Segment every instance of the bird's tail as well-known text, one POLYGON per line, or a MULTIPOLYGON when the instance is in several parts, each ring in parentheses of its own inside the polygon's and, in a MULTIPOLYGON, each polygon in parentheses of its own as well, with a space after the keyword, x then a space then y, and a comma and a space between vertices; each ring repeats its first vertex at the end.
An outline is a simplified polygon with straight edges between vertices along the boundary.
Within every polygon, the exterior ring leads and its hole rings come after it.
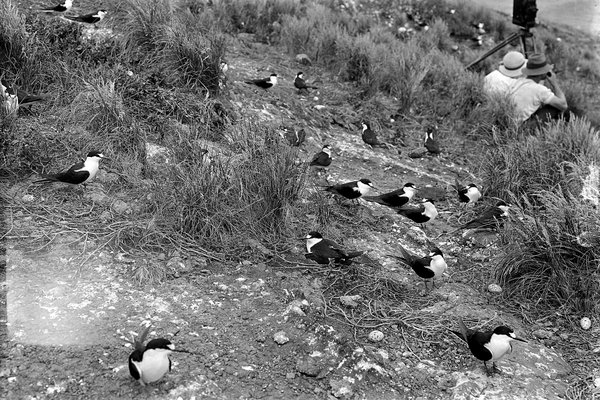
POLYGON ((50 175, 42 175, 42 179, 37 180, 32 183, 47 183, 59 181, 56 178, 50 175))
POLYGON ((365 253, 363 252, 365 251, 352 251, 348 252, 345 252, 344 257, 345 255, 344 259, 350 259, 355 258, 365 253))
POLYGON ((380 196, 362 196, 361 198, 365 200, 370 202, 374 202, 379 204, 386 205, 385 201, 384 203, 380 196))
POLYGON ((408 252, 403 246, 399 245, 400 255, 388 255, 402 261, 407 264, 409 264, 412 258, 411 254, 409 253, 408 252))
POLYGON ((20 102, 21 107, 22 106, 23 106, 31 104, 36 102, 45 101, 47 100, 47 96, 38 96, 30 95, 26 97, 20 102))
POLYGON ((464 341, 467 342, 468 334, 468 330, 462 319, 463 318, 458 318, 459 327, 460 331, 449 330, 456 335, 464 341))

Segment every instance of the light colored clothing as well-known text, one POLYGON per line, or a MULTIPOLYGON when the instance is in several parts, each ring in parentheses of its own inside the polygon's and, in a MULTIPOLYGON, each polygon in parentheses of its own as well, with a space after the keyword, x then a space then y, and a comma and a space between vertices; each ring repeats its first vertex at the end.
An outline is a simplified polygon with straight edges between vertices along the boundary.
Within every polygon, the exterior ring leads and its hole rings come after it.
POLYGON ((525 78, 518 78, 511 88, 510 95, 515 105, 516 117, 519 122, 524 122, 542 106, 550 101, 554 97, 554 93, 547 87, 530 79, 524 77, 525 78))
POLYGON ((502 74, 499 70, 495 70, 490 73, 484 77, 484 84, 483 89, 485 93, 492 94, 509 94, 512 86, 517 80, 517 79, 502 74))

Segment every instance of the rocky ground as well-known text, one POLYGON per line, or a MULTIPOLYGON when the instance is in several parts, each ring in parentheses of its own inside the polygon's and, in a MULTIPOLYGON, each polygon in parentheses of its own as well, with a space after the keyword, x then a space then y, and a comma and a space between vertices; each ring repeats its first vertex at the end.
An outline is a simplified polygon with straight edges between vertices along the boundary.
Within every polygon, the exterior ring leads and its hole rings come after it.
MULTIPOLYGON (((384 141, 402 129, 403 142, 387 149, 371 149, 362 142, 357 122, 365 116, 355 112, 352 87, 316 67, 298 64, 293 58, 246 35, 231 41, 227 89, 236 112, 274 125, 303 126, 309 134, 299 153, 307 160, 325 143, 333 145, 335 161, 323 176, 310 175, 306 199, 323 184, 370 178, 380 193, 397 188, 410 180, 420 187, 419 197, 436 197, 440 217, 422 229, 381 206, 365 202, 347 207, 349 230, 343 245, 368 252, 358 264, 335 271, 307 263, 301 241, 283 255, 254 245, 255 258, 238 263, 222 263, 205 256, 162 252, 141 257, 109 248, 68 227, 46 236, 50 216, 32 212, 32 203, 56 201, 81 201, 81 213, 93 212, 93 200, 111 203, 115 200, 103 195, 111 173, 104 171, 78 200, 56 187, 31 186, 29 182, 4 186, 9 198, 5 214, 6 282, 3 286, 8 339, 3 345, 1 398, 14 399, 82 399, 109 398, 188 399, 317 399, 340 398, 389 399, 563 399, 575 375, 564 350, 589 352, 599 344, 582 340, 557 322, 524 320, 486 288, 493 280, 490 271, 495 255, 495 234, 479 234, 464 239, 459 233, 435 238, 477 211, 461 209, 450 188, 456 173, 470 180, 464 159, 473 144, 448 140, 440 157, 408 158, 409 153, 419 148, 423 135, 417 123, 398 121, 376 128, 384 141), (153 327, 149 337, 165 336, 185 352, 172 354, 173 370, 161 382, 142 388, 129 376, 126 362, 132 346, 125 340, 149 322, 153 327), (474 327, 512 326, 528 343, 516 343, 514 352, 498 363, 503 373, 487 377, 482 365, 448 329, 455 329, 458 316, 474 327), (447 256, 448 272, 433 291, 424 290, 423 283, 388 254, 397 254, 399 243, 415 253, 424 254, 427 238, 436 242, 447 256), (135 271, 154 266, 166 267, 167 275, 161 283, 138 285, 135 271), (267 76, 272 72, 280 74, 280 85, 267 93, 244 84, 245 79, 267 76), (291 82, 299 69, 320 88, 307 96, 298 96, 291 82), (374 329, 384 333, 381 341, 368 340, 374 329)), ((125 198, 119 201, 132 205, 135 199, 125 198)))

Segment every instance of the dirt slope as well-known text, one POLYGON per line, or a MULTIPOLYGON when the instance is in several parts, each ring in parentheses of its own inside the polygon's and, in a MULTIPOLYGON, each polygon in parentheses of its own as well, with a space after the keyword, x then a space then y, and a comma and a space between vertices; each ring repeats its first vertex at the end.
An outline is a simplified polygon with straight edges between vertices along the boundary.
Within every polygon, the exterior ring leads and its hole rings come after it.
MULTIPOLYGON (((318 68, 298 65, 293 58, 246 36, 232 40, 229 59, 228 90, 238 113, 275 125, 304 126, 309 134, 299 153, 307 160, 324 142, 333 145, 335 161, 325 174, 307 185, 307 199, 325 180, 334 183, 369 177, 380 192, 395 189, 410 180, 423 189, 418 195, 437 196, 440 217, 423 230, 381 206, 363 203, 348 208, 346 215, 351 226, 343 240, 344 246, 368 251, 361 261, 344 270, 330 270, 305 263, 301 241, 290 253, 259 262, 222 264, 203 257, 161 253, 141 259, 100 247, 82 234, 60 234, 44 248, 33 248, 24 240, 45 230, 45 220, 29 213, 25 195, 33 194, 35 201, 53 201, 42 190, 23 184, 10 187, 10 203, 5 216, 8 227, 6 291, 8 336, 0 374, 2 398, 71 399, 121 398, 184 399, 291 399, 361 398, 372 399, 523 399, 557 399, 565 393, 571 369, 559 353, 531 334, 542 326, 527 325, 501 307, 494 296, 486 291, 494 246, 474 246, 454 236, 435 241, 446 254, 450 269, 434 291, 426 293, 419 279, 387 255, 398 253, 398 243, 419 254, 425 253, 427 238, 432 239, 474 211, 462 211, 448 188, 457 171, 466 176, 462 162, 468 143, 447 142, 442 157, 408 158, 407 153, 420 146, 423 134, 415 124, 392 123, 378 128, 382 138, 391 139, 392 130, 403 128, 406 147, 373 150, 361 142, 359 128, 352 125, 363 117, 348 103, 356 103, 352 87, 318 68), (458 315, 477 326, 510 325, 530 343, 516 345, 513 354, 499 362, 502 374, 487 378, 481 365, 447 329, 454 329, 458 315), (129 377, 126 363, 131 347, 124 339, 150 321, 154 327, 150 337, 164 336, 189 353, 173 353, 173 370, 161 382, 142 388, 129 377), (169 265, 168 278, 161 284, 137 286, 131 277, 135 267, 154 263, 169 265), (292 86, 296 71, 303 70, 308 80, 318 79, 319 90, 307 97, 298 96, 292 86), (280 74, 280 85, 267 93, 242 83, 248 78, 267 77, 272 71, 280 74), (385 335, 381 342, 368 341, 367 335, 376 328, 385 335), (340 298, 342 294, 362 296, 352 301, 340 298)), ((494 240, 494 235, 476 236, 475 243, 484 244, 494 240)), ((102 174, 90 192, 103 193, 102 174)), ((90 209, 92 195, 82 197, 82 209, 90 209)), ((548 328, 554 338, 561 331, 548 328)))

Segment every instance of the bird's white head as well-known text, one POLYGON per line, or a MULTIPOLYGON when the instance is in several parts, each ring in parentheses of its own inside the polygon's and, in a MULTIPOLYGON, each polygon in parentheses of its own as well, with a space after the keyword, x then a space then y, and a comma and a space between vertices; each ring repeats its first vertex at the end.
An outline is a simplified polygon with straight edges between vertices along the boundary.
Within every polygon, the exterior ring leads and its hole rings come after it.
POLYGON ((95 17, 97 17, 101 19, 101 20, 106 16, 107 12, 106 10, 99 10, 95 15, 95 17))
POLYGON ((276 85, 278 81, 278 77, 277 74, 271 74, 270 77, 270 82, 274 85, 276 85))
POLYGON ((412 183, 408 183, 403 186, 404 192, 409 199, 410 199, 415 195, 417 190, 415 185, 412 183))
POLYGON ((363 195, 364 195, 369 192, 371 188, 375 188, 374 187, 372 183, 369 179, 364 179, 364 178, 357 181, 357 185, 359 192, 363 195))
POLYGON ((322 147, 322 151, 330 156, 331 156, 331 149, 330 145, 325 145, 322 147))
POLYGON ((311 253, 311 248, 316 244, 323 240, 323 236, 318 232, 314 231, 310 231, 302 240, 306 240, 306 244, 307 252, 311 253))

